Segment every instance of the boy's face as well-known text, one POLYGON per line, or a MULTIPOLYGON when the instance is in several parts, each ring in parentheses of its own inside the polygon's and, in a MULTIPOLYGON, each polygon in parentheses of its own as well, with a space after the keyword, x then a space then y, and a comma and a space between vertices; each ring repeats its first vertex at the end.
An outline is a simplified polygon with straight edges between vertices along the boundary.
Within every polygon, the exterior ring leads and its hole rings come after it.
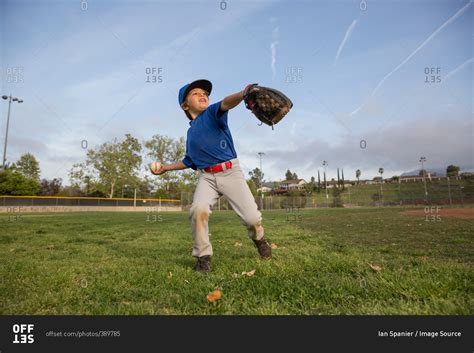
POLYGON ((183 104, 183 110, 191 110, 195 112, 201 112, 207 109, 208 105, 209 105, 208 92, 200 88, 195 88, 190 91, 186 97, 185 101, 183 104))

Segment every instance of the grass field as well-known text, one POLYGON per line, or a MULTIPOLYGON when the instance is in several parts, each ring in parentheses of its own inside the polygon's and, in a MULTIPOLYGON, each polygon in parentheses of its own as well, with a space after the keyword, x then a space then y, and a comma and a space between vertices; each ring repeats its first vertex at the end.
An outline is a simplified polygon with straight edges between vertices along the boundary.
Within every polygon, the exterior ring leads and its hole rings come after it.
POLYGON ((190 255, 192 243, 187 213, 164 213, 152 215, 143 213, 91 213, 25 214, 13 221, 6 215, 0 216, 1 235, 0 240, 0 314, 205 314, 437 314, 472 315, 474 311, 474 220, 445 217, 433 220, 420 216, 401 215, 402 208, 300 210, 296 212, 264 211, 264 224, 268 239, 277 246, 272 260, 262 262, 235 213, 228 211, 214 212, 211 216, 210 231, 214 249, 212 274, 204 275, 193 272, 194 259, 190 255), (222 290, 222 299, 212 303, 207 303, 206 294, 218 288, 222 290), (240 275, 244 271, 256 270, 253 276, 240 275))

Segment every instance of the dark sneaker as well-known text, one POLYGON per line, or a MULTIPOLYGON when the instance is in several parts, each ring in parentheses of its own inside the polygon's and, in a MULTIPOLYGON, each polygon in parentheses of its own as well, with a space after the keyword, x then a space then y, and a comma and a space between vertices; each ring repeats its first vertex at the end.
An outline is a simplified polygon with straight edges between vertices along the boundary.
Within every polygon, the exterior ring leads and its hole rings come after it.
POLYGON ((272 257, 272 249, 270 245, 267 240, 263 237, 259 240, 253 240, 258 250, 259 254, 262 259, 268 259, 272 257))
POLYGON ((206 273, 210 271, 211 271, 211 257, 209 256, 204 256, 200 257, 197 257, 197 262, 194 268, 196 272, 206 273))

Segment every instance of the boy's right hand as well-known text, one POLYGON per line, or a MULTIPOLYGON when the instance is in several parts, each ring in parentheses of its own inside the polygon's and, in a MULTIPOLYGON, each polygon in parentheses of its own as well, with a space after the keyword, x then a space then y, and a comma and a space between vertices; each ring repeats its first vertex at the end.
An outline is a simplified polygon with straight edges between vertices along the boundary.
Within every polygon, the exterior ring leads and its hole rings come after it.
POLYGON ((161 164, 160 164, 159 168, 150 168, 152 173, 152 174, 156 175, 160 175, 164 173, 169 170, 167 165, 161 164))
POLYGON ((166 165, 162 165, 156 174, 156 175, 160 175, 168 171, 168 170, 166 165))

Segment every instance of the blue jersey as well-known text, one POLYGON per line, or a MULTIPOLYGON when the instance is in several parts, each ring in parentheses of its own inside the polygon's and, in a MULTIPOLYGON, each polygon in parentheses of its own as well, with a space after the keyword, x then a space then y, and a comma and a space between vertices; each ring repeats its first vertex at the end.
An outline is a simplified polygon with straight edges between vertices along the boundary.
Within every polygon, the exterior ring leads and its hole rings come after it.
POLYGON ((202 169, 226 161, 237 158, 231 133, 228 124, 228 111, 222 112, 220 108, 221 101, 211 105, 204 111, 197 116, 194 120, 190 121, 190 126, 187 132, 186 151, 185 157, 182 161, 186 166, 195 170, 202 169))

